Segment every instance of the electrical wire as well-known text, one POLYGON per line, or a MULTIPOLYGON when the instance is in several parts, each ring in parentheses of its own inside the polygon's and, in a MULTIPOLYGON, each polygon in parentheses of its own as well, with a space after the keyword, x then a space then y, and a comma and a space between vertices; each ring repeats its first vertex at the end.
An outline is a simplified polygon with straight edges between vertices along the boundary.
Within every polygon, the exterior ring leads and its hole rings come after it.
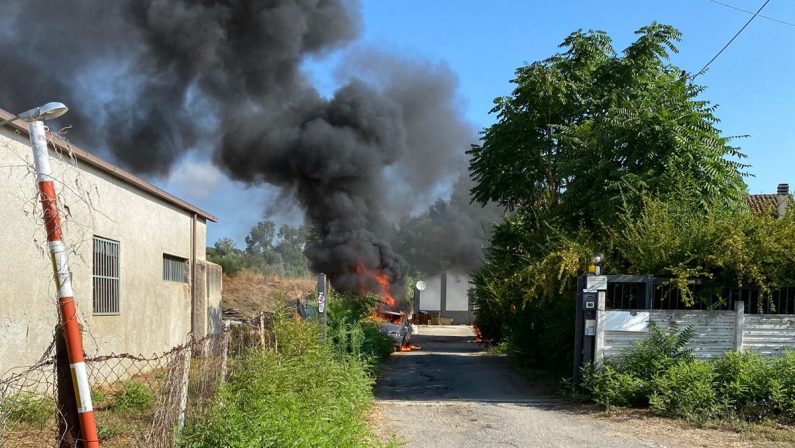
MULTIPOLYGON (((709 0, 712 2, 732 9, 750 14, 754 14, 754 12, 726 3, 716 0, 709 0)), ((790 22, 782 20, 772 17, 760 14, 758 14, 758 17, 773 21, 782 24, 790 26, 795 28, 795 23, 790 22)))
POLYGON ((722 53, 746 28, 759 14, 770 1, 771 0, 766 0, 747 22, 743 26, 721 49, 718 53, 709 60, 704 66, 704 67, 691 77, 691 80, 695 78, 704 73, 711 63, 717 59, 722 53))

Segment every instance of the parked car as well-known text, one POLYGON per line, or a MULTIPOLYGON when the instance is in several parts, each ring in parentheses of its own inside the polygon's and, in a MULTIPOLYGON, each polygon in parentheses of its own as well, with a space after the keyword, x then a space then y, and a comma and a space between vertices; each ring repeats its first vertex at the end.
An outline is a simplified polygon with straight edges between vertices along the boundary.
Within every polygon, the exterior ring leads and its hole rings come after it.
POLYGON ((383 321, 379 327, 380 332, 392 339, 394 345, 398 349, 409 344, 412 333, 412 329, 405 314, 401 312, 387 311, 381 311, 379 314, 383 321))

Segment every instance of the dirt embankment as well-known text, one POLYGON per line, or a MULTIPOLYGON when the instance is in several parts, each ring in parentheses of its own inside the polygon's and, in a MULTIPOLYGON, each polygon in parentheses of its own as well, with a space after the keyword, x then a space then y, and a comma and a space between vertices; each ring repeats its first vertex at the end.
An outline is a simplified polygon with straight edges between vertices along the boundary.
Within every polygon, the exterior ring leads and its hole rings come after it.
POLYGON ((267 277, 253 273, 243 272, 234 276, 224 275, 223 281, 222 304, 225 316, 234 318, 239 316, 248 319, 257 315, 262 311, 274 311, 279 303, 293 304, 298 299, 303 299, 314 294, 316 283, 315 278, 285 278, 273 276, 267 277))

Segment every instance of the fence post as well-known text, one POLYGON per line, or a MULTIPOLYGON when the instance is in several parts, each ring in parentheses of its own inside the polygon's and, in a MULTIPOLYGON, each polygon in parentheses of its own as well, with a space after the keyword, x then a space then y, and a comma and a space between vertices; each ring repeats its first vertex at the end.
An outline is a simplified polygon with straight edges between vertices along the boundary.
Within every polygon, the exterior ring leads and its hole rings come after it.
POLYGON ((229 343, 229 324, 224 321, 222 333, 221 362, 220 382, 222 385, 225 381, 227 372, 227 363, 229 343))
POLYGON ((327 284, 327 278, 325 274, 322 273, 317 275, 317 291, 318 315, 323 339, 325 340, 327 336, 327 321, 326 306, 327 284))
POLYGON ((594 354, 594 364, 597 366, 601 366, 604 358, 605 334, 606 301, 606 290, 597 290, 596 326, 595 343, 594 354))
POLYGON ((184 352, 183 367, 183 376, 181 382, 178 421, 178 428, 180 432, 183 430, 184 426, 188 397, 189 377, 193 340, 191 336, 184 352))
POLYGON ((55 335, 56 341, 55 347, 56 351, 57 406, 58 418, 58 448, 68 448, 80 447, 84 446, 80 440, 80 427, 74 388, 68 356, 66 342, 62 327, 58 324, 55 335))
POLYGON ((582 304, 582 292, 586 284, 585 279, 585 275, 581 274, 577 279, 577 284, 575 312, 575 335, 573 361, 572 385, 575 390, 579 390, 580 386, 581 369, 583 362, 583 349, 584 317, 581 310, 582 304))
POLYGON ((259 328, 260 344, 261 348, 266 346, 265 335, 265 323, 264 312, 261 311, 259 317, 259 328))
POLYGON ((740 300, 734 300, 735 319, 734 342, 736 352, 743 352, 744 332, 744 301, 740 300))

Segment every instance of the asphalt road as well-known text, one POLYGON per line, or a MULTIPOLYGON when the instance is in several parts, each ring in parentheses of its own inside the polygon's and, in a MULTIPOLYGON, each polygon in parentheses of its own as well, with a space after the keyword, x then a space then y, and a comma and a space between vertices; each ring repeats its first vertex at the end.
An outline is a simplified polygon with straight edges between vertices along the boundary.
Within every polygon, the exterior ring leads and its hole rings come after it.
POLYGON ((381 432, 385 435, 396 434, 406 447, 456 447, 597 447, 601 448, 676 447, 681 445, 649 440, 640 435, 617 430, 610 423, 583 412, 552 396, 541 393, 509 367, 503 357, 487 353, 480 345, 472 341, 474 336, 470 327, 453 326, 449 327, 420 327, 420 335, 414 336, 413 343, 422 346, 421 350, 393 354, 375 388, 381 432))

